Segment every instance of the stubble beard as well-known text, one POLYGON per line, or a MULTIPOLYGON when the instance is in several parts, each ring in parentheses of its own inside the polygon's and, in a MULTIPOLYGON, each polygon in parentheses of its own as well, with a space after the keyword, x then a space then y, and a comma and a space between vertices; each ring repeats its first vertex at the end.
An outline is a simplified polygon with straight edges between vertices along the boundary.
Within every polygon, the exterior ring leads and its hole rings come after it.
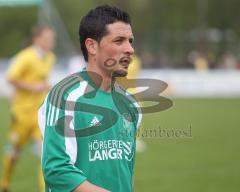
POLYGON ((115 77, 126 77, 128 73, 126 71, 122 70, 116 70, 115 72, 114 70, 112 76, 115 77))

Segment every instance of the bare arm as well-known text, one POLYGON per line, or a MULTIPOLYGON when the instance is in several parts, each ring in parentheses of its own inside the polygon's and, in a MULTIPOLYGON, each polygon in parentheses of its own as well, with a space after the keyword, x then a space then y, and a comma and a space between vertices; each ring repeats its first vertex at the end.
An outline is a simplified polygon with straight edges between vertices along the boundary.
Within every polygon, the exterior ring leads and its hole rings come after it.
POLYGON ((109 191, 104 189, 95 185, 94 185, 87 181, 84 181, 83 183, 76 188, 73 192, 111 192, 109 191))

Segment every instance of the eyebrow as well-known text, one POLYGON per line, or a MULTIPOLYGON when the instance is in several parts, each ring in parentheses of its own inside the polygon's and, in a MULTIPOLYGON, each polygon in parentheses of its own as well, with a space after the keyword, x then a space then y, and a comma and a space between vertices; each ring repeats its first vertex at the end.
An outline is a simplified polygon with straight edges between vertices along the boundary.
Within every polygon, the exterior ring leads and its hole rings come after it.
POLYGON ((134 36, 132 36, 129 38, 128 38, 124 36, 118 36, 114 38, 113 39, 113 40, 118 39, 128 39, 133 41, 134 40, 134 36))

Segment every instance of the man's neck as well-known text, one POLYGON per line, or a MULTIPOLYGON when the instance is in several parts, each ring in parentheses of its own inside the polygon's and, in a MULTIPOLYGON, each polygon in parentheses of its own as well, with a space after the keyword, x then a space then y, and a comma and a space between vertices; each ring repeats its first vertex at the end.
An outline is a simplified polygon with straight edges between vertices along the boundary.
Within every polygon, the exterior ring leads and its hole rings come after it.
POLYGON ((110 92, 111 92, 112 88, 113 79, 112 78, 111 74, 109 74, 109 73, 98 68, 97 65, 96 65, 92 63, 88 63, 86 69, 87 71, 92 72, 94 72, 89 74, 96 85, 100 87, 99 88, 105 91, 110 92), (101 76, 101 84, 98 83, 100 83, 99 79, 100 78, 93 74, 95 73, 100 76, 101 76))

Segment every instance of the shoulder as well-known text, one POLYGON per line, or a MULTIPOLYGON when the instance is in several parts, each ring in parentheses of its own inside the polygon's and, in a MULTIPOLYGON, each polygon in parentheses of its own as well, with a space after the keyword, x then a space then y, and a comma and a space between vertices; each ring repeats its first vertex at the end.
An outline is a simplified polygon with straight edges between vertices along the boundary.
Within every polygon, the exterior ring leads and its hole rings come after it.
POLYGON ((119 105, 125 104, 123 105, 128 106, 127 109, 136 114, 140 113, 140 107, 137 100, 134 96, 134 95, 129 92, 121 86, 120 85, 116 83, 115 86, 115 90, 116 94, 113 95, 113 98, 118 104, 119 105))
POLYGON ((115 86, 115 91, 120 94, 122 98, 124 101, 133 103, 137 102, 136 97, 135 99, 134 95, 129 92, 123 87, 119 84, 117 83, 115 83, 114 88, 115 86))
POLYGON ((136 124, 136 127, 139 127, 140 124, 142 119, 142 114, 141 107, 138 102, 138 101, 134 96, 134 95, 129 92, 121 86, 120 85, 116 83, 115 86, 115 91, 119 94, 113 98, 120 106, 123 104, 125 106, 127 106, 128 110, 132 116, 135 120, 134 120, 136 124), (117 102, 122 102, 120 103, 117 102))
POLYGON ((17 60, 22 59, 30 58, 28 57, 33 55, 33 49, 32 51, 31 47, 28 47, 23 49, 17 53, 13 57, 14 60, 19 59, 17 60))
POLYGON ((31 50, 28 48, 26 48, 22 50, 12 57, 9 62, 10 68, 9 66, 9 71, 16 70, 28 69, 28 68, 30 64, 29 59, 30 61, 32 57, 31 50))
POLYGON ((26 48, 25 48, 18 53, 17 56, 22 57, 30 57, 36 55, 36 54, 33 48, 31 46, 26 48))
POLYGON ((55 105, 55 106, 60 107, 59 105, 64 102, 68 100, 69 101, 77 101, 78 98, 83 95, 84 91, 86 87, 86 81, 82 78, 81 73, 76 73, 69 76, 68 76, 59 82, 53 87, 49 93, 48 97, 48 101, 55 105))
POLYGON ((13 60, 15 64, 16 63, 23 65, 27 67, 31 67, 34 60, 35 62, 36 58, 36 54, 33 48, 32 47, 28 47, 22 50, 18 53, 16 55, 13 60))

